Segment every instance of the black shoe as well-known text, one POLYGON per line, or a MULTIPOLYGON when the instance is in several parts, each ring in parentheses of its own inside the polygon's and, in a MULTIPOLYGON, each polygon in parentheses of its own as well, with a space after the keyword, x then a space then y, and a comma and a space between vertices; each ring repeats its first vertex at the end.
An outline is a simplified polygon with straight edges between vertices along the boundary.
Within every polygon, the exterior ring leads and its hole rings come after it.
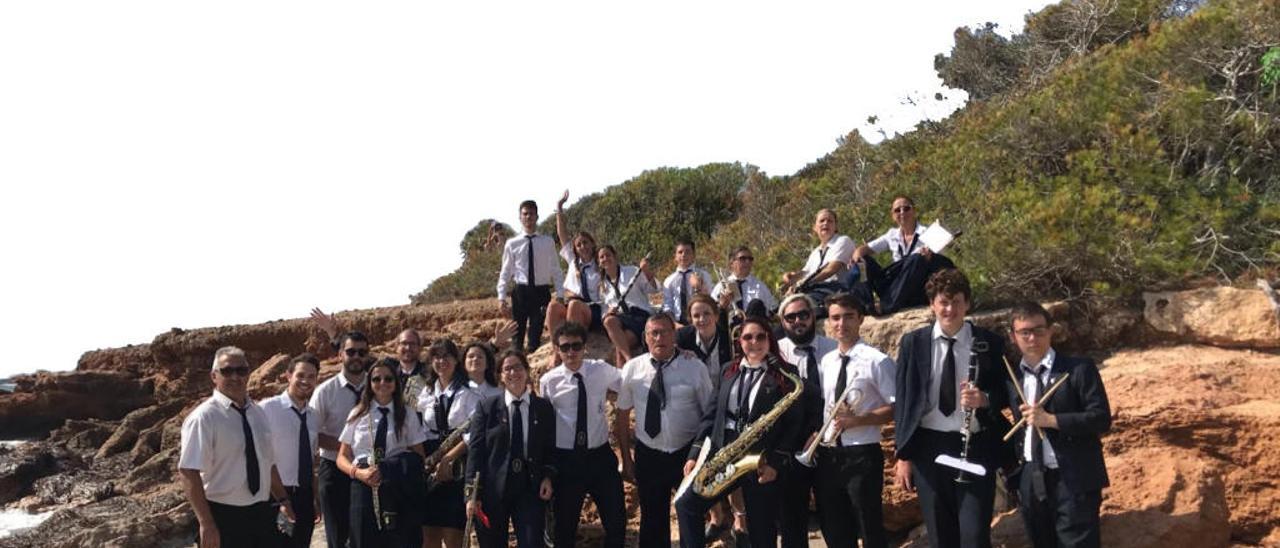
POLYGON ((734 542, 735 548, 750 548, 750 543, 747 531, 734 529, 733 532, 734 542))
POLYGON ((707 545, 708 545, 717 540, 728 531, 729 526, 725 524, 708 523, 704 532, 704 537, 707 545))

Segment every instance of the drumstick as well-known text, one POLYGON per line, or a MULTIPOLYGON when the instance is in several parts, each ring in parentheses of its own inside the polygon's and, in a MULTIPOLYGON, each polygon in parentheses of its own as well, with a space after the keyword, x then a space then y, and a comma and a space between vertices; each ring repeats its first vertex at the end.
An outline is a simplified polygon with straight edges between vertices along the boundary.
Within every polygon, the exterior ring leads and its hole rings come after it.
MULTIPOLYGON (((1006 356, 1002 356, 1007 371, 1022 402, 1027 402, 1027 399, 1017 378, 1011 365, 1006 356)), ((1036 428, 1036 430, 1042 440, 1047 439, 1042 429, 1036 428)))
MULTIPOLYGON (((1069 377, 1069 373, 1065 373, 1061 378, 1048 388, 1043 396, 1036 404, 1037 407, 1041 406, 1046 403, 1056 390, 1062 386, 1069 377)), ((1008 433, 1003 437, 1003 441, 1009 441, 1012 437, 1026 422, 1025 414, 1017 423, 1015 423, 1008 433)))

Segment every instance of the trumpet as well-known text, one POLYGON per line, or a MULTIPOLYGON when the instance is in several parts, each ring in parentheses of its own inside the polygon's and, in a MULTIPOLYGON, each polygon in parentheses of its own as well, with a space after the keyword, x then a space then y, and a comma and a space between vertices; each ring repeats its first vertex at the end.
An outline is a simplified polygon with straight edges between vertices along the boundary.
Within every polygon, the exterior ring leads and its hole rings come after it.
POLYGON ((732 303, 727 311, 731 323, 739 323, 745 318, 746 310, 732 305, 741 302, 742 297, 739 293, 737 284, 726 275, 723 270, 716 266, 715 273, 719 281, 717 283, 721 295, 729 295, 732 303))
POLYGON ((802 451, 795 454, 796 461, 807 467, 811 468, 816 466, 814 459, 818 446, 833 446, 836 437, 841 433, 835 430, 834 423, 836 416, 847 408, 855 410, 861 402, 864 395, 862 390, 856 387, 852 381, 840 396, 832 410, 831 416, 826 420, 814 438, 802 451), (854 395, 852 403, 848 403, 847 399, 850 394, 854 395))

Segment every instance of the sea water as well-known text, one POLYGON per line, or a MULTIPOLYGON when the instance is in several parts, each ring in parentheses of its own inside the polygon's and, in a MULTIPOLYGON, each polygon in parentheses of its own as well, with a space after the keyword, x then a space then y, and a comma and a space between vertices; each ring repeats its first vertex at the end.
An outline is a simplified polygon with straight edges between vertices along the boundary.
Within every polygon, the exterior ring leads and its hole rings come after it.
POLYGON ((14 509, 0 509, 0 539, 5 538, 15 533, 37 526, 50 516, 52 512, 32 514, 22 510, 14 509))

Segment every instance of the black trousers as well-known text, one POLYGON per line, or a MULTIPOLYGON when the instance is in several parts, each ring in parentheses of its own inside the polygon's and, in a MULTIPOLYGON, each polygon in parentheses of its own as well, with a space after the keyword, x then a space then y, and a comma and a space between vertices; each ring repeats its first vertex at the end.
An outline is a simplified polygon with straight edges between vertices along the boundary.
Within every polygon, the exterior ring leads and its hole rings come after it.
POLYGON ((1075 494, 1062 483, 1059 471, 1050 469, 1044 471, 1046 498, 1042 501, 1037 499, 1034 492, 1030 465, 1024 465, 1019 488, 1020 496, 1019 511, 1032 544, 1036 548, 1055 548, 1062 547, 1081 548, 1101 546, 1099 513, 1101 498, 1101 490, 1094 490, 1075 494))
POLYGON ((937 271, 955 267, 954 263, 948 258, 940 254, 934 254, 929 260, 916 252, 882 269, 871 256, 865 258, 867 281, 863 283, 857 281, 857 272, 852 270, 848 273, 847 284, 853 294, 868 305, 875 303, 872 294, 879 298, 881 314, 889 314, 910 307, 927 305, 928 301, 925 289, 925 284, 930 276, 937 271))
POLYGON ((756 472, 750 472, 738 480, 719 497, 715 499, 706 499, 696 494, 691 490, 685 492, 675 504, 680 533, 680 547, 685 548, 703 548, 706 543, 704 524, 704 517, 710 508, 725 498, 736 489, 742 489, 748 526, 748 536, 752 548, 778 547, 778 524, 782 488, 781 475, 774 481, 762 484, 758 483, 756 472))
POLYGON ((692 443, 671 453, 649 448, 637 440, 635 447, 635 475, 641 515, 639 534, 639 546, 644 547, 669 546, 671 536, 670 517, 673 493, 683 478, 683 467, 687 460, 692 443))
POLYGON ((217 503, 210 501, 209 506, 215 524, 219 532, 221 546, 229 547, 260 548, 275 548, 280 545, 280 537, 276 527, 275 517, 277 512, 276 507, 266 501, 247 506, 234 506, 217 503))
POLYGON ((311 487, 300 489, 296 487, 287 487, 291 505, 294 511, 296 518, 291 534, 285 536, 281 546, 288 548, 309 548, 314 530, 316 513, 314 492, 311 487))
POLYGON ((835 448, 820 447, 817 456, 818 465, 816 487, 823 538, 828 546, 856 546, 858 539, 862 539, 864 548, 887 548, 888 542, 883 523, 883 516, 884 458, 879 443, 835 448))
POLYGON ((816 469, 803 466, 793 458, 782 481, 781 492, 782 501, 780 526, 781 546, 785 548, 806 548, 808 544, 808 530, 810 511, 810 494, 814 490, 816 469))
MULTIPOLYGON (((964 483, 957 482, 958 470, 933 462, 938 454, 957 456, 961 453, 962 439, 960 433, 940 432, 919 427, 914 435, 919 437, 920 453, 911 460, 913 467, 912 479, 917 489, 931 548, 991 548, 990 529, 994 502, 996 465, 988 458, 972 455, 970 460, 987 467, 987 474, 981 478, 966 474, 971 481, 964 483)), ((971 445, 971 452, 988 444, 981 437, 994 434, 984 432, 974 435, 971 445)))
POLYGON ((351 502, 350 492, 351 478, 339 470, 334 461, 322 458, 317 471, 317 486, 325 528, 326 537, 328 548, 346 548, 350 537, 351 528, 349 519, 351 502))
MULTIPOLYGON (((518 548, 541 548, 545 546, 544 536, 546 523, 545 511, 547 503, 538 496, 538 486, 526 481, 526 485, 518 488, 518 493, 508 493, 504 500, 488 497, 483 498, 481 505, 489 520, 489 528, 478 523, 475 528, 480 548, 504 548, 508 546, 508 531, 510 526, 514 528, 518 548)), ((516 483, 509 478, 507 483, 509 487, 516 483)))
POLYGON ((545 320, 546 310, 551 298, 551 286, 540 286, 516 285, 512 293, 512 312, 513 318, 517 325, 513 338, 513 345, 527 353, 531 353, 539 346, 545 320))
POLYGON ((609 548, 620 548, 624 545, 626 520, 624 494, 617 458, 608 443, 579 455, 571 450, 555 450, 559 472, 554 484, 555 547, 570 548, 574 545, 585 495, 590 494, 596 505, 605 531, 604 547, 609 548))

